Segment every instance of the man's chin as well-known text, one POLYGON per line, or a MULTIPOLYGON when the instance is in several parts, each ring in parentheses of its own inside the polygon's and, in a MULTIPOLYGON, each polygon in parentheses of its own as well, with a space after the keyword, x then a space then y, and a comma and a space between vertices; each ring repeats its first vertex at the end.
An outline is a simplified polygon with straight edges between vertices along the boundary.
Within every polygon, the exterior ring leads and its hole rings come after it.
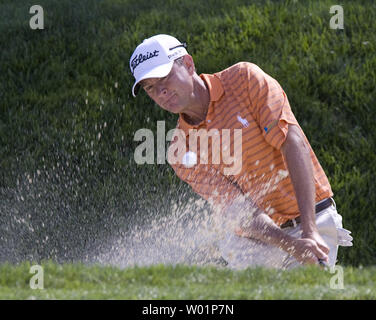
POLYGON ((165 108, 164 109, 171 113, 178 114, 182 113, 183 112, 183 108, 180 107, 182 106, 174 105, 170 106, 172 105, 169 106, 165 108))

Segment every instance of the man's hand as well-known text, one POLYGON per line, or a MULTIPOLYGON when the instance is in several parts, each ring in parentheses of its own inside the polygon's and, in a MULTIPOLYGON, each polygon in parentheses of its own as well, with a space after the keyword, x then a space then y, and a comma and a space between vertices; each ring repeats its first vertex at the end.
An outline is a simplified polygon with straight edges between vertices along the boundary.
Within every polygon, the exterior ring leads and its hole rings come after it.
POLYGON ((310 239, 316 242, 316 244, 321 251, 326 255, 326 258, 323 258, 319 257, 317 258, 324 259, 327 263, 328 261, 328 260, 329 248, 321 236, 318 231, 313 231, 315 232, 305 233, 303 231, 302 238, 305 239, 310 239))
POLYGON ((313 264, 317 265, 319 262, 319 258, 328 263, 328 257, 329 249, 318 232, 316 232, 309 235, 303 235, 303 238, 294 240, 294 245, 287 250, 294 258, 303 264, 313 264))
POLYGON ((329 248, 321 236, 318 231, 314 231, 316 232, 304 233, 303 231, 302 238, 308 238, 314 240, 322 251, 326 254, 329 254, 329 248))

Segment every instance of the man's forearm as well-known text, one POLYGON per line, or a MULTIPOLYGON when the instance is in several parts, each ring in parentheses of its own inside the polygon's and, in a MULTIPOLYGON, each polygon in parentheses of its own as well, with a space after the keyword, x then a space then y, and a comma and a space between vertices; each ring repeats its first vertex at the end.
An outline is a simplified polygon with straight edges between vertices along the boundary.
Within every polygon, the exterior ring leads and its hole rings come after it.
POLYGON ((268 244, 275 246, 291 254, 293 253, 295 242, 294 244, 295 238, 282 231, 267 214, 263 213, 259 213, 253 215, 252 219, 247 219, 242 222, 240 227, 237 231, 237 234, 244 237, 256 239, 268 244))
POLYGON ((288 169, 289 173, 294 189, 301 217, 301 224, 304 235, 317 231, 315 220, 315 188, 313 172, 313 166, 309 150, 304 140, 296 126, 290 125, 289 128, 289 134, 284 145, 283 145, 282 150, 288 169))

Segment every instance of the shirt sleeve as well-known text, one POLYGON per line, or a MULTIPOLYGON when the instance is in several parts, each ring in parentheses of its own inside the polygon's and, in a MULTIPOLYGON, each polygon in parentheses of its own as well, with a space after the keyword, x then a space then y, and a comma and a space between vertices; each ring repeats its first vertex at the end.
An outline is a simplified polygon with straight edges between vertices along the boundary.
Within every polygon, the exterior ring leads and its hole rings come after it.
POLYGON ((288 124, 294 124, 299 125, 292 111, 287 97, 284 91, 278 82, 259 68, 259 67, 253 64, 249 64, 247 75, 248 79, 248 90, 250 101, 250 110, 260 127, 264 138, 268 144, 279 150, 281 147, 287 136, 288 128, 288 124))

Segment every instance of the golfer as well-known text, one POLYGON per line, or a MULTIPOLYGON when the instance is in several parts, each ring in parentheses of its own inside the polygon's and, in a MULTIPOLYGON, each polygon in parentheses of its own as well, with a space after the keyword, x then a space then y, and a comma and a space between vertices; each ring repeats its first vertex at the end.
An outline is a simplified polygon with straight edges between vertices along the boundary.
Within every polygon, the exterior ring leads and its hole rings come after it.
POLYGON ((218 244, 222 256, 231 268, 238 269, 254 266, 288 269, 308 264, 318 264, 335 265, 339 246, 352 246, 350 231, 342 228, 342 218, 337 212, 330 184, 308 141, 291 110, 287 96, 278 82, 254 64, 247 62, 238 63, 214 74, 197 74, 193 60, 186 50, 186 45, 172 36, 159 34, 145 40, 136 48, 130 59, 130 68, 135 80, 132 91, 134 97, 141 87, 157 105, 165 110, 179 115, 176 130, 168 151, 168 160, 178 177, 189 184, 195 192, 211 203, 221 214, 223 227, 218 244))

